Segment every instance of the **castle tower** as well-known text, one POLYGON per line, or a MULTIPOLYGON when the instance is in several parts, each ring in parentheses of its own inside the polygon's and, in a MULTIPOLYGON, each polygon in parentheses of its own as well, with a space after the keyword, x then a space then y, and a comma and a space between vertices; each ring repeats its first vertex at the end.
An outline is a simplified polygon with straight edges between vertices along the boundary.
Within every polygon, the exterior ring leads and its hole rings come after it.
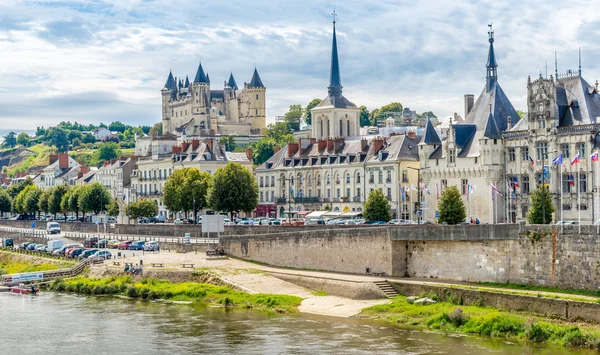
POLYGON ((169 132, 173 129, 171 119, 171 111, 169 108, 169 103, 173 98, 177 90, 177 85, 174 77, 171 70, 164 86, 161 90, 162 104, 162 114, 163 132, 169 132))
POLYGON ((224 99, 225 113, 231 121, 236 122, 240 122, 239 110, 239 106, 237 98, 237 94, 238 86, 231 72, 229 79, 224 84, 224 99))
POLYGON ((192 110, 193 114, 199 114, 206 113, 206 108, 210 106, 209 104, 210 90, 210 83, 202 67, 202 64, 200 63, 195 77, 193 82, 191 86, 191 93, 193 96, 192 106, 192 110))
POLYGON ((248 108, 248 117, 250 120, 252 134, 263 134, 266 127, 266 88, 263 84, 256 68, 251 79, 250 83, 246 83, 244 91, 249 103, 248 108))
POLYGON ((488 32, 489 36, 489 42, 490 44, 488 56, 488 60, 486 66, 487 70, 486 83, 486 92, 490 92, 497 81, 497 64, 493 45, 494 41, 494 32, 490 23, 488 32))

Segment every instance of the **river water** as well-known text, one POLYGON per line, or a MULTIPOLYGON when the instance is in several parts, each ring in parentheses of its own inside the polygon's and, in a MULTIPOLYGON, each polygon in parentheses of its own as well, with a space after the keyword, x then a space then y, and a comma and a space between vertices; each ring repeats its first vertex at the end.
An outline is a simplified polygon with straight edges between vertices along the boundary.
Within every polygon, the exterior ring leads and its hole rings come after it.
POLYGON ((250 311, 217 309, 199 305, 168 304, 106 297, 83 297, 74 295, 45 292, 38 296, 0 294, 0 354, 145 354, 312 354, 447 354, 465 355, 500 354, 595 354, 591 351, 529 346, 475 337, 453 336, 413 329, 393 327, 384 322, 302 315, 273 315, 250 311))

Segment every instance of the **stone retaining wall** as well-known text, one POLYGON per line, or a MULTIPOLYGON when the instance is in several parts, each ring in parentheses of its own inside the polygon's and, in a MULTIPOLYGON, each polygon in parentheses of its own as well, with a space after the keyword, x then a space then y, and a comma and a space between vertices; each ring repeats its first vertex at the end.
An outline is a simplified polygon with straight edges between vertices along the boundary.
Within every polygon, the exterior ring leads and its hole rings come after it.
POLYGON ((270 272, 269 275, 314 291, 325 291, 328 295, 332 295, 342 297, 358 300, 369 300, 385 298, 386 296, 373 282, 353 282, 333 279, 313 277, 294 275, 284 273, 270 272))

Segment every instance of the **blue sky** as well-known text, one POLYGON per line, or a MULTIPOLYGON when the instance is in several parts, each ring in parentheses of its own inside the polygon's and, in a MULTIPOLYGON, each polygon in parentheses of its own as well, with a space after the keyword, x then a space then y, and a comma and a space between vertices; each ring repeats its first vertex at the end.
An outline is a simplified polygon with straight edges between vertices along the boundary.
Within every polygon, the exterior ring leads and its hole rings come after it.
POLYGON ((344 95, 358 105, 365 105, 371 110, 395 100, 419 112, 432 110, 440 117, 463 112, 462 96, 466 93, 479 94, 484 85, 487 50, 487 24, 493 22, 496 35, 495 47, 499 66, 499 81, 517 109, 525 109, 527 76, 537 77, 547 61, 549 74, 554 72, 554 52, 558 51, 559 71, 577 68, 577 49, 582 46, 583 76, 591 83, 600 78, 600 62, 595 59, 600 52, 600 15, 594 1, 475 1, 471 0, 433 1, 380 0, 310 1, 234 0, 209 2, 182 0, 161 1, 145 0, 0 0, 0 124, 3 129, 30 130, 39 125, 54 125, 63 120, 98 123, 118 120, 132 124, 152 124, 160 120, 160 91, 171 68, 177 77, 194 76, 199 60, 210 75, 213 87, 220 88, 232 70, 239 85, 250 80, 255 65, 267 89, 268 121, 284 113, 290 104, 306 104, 313 98, 326 96, 331 45, 331 13, 334 5, 338 14, 338 42, 344 95))

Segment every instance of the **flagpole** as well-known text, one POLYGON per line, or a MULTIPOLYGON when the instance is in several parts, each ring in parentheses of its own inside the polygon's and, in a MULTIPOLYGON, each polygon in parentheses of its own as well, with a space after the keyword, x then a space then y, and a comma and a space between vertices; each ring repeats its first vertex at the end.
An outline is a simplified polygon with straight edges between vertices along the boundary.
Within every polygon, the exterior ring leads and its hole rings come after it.
POLYGON ((581 212, 580 195, 581 185, 580 187, 581 182, 580 177, 580 171, 578 168, 578 182, 577 186, 578 198, 578 221, 579 227, 578 225, 579 234, 581 231, 581 212))
POLYGON ((470 186, 468 183, 467 188, 467 196, 468 208, 468 212, 467 221, 470 221, 470 217, 472 218, 470 202, 470 186))
POLYGON ((413 192, 412 187, 411 185, 410 196, 411 203, 410 210, 410 216, 412 222, 413 220, 413 209, 412 207, 414 202, 413 201, 413 192))
POLYGON ((563 186, 562 163, 559 167, 560 171, 559 170, 560 180, 560 185, 559 183, 560 189, 559 188, 560 198, 560 209, 561 227, 561 235, 563 232, 564 219, 563 214, 563 193, 562 195, 563 186))

